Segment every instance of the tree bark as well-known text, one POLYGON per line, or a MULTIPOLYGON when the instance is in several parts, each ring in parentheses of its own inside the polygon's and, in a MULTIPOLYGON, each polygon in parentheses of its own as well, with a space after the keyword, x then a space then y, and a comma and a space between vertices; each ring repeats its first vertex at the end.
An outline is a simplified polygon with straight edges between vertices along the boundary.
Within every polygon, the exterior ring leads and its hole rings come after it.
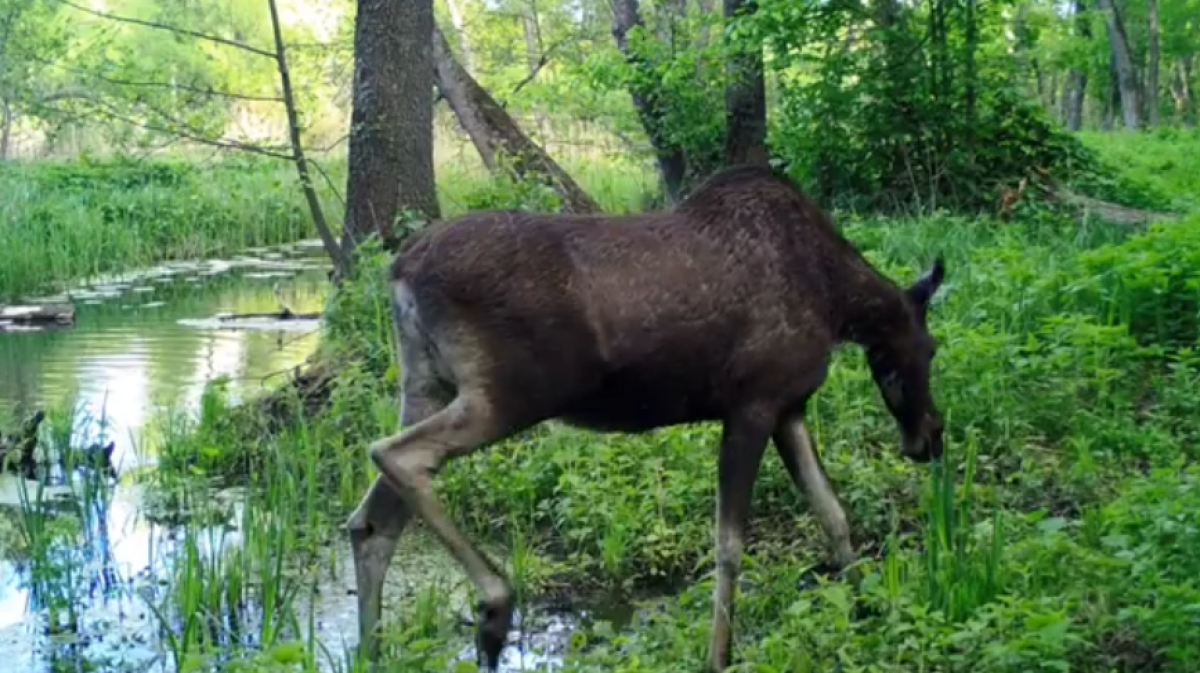
POLYGON ((1120 93, 1122 116, 1127 130, 1137 130, 1140 126, 1140 111, 1137 75, 1133 63, 1126 31, 1119 11, 1112 0, 1097 0, 1097 4, 1104 14, 1117 76, 1117 85, 1120 93))
POLYGON ((1148 125, 1152 128, 1158 127, 1160 120, 1159 90, 1160 84, 1160 29, 1158 0, 1147 0, 1147 15, 1149 35, 1148 56, 1148 69, 1145 96, 1148 119, 1148 125))
POLYGON ((430 220, 440 218, 433 167, 433 46, 430 40, 434 25, 432 0, 358 0, 354 40, 355 58, 347 194, 347 208, 342 248, 348 254, 373 231, 379 232, 388 248, 396 245, 394 223, 405 210, 417 211, 430 220))
MULTIPOLYGON (((660 92, 656 90, 654 84, 630 84, 630 92, 634 107, 650 142, 654 149, 659 172, 668 201, 672 204, 676 204, 682 192, 687 170, 687 161, 682 147, 670 139, 663 122, 664 106, 660 92)), ((641 57, 631 51, 629 43, 629 32, 644 25, 637 0, 615 0, 613 5, 614 13, 614 24, 613 33, 618 48, 633 68, 648 70, 649 66, 641 57)))
POLYGON ((562 198, 564 211, 578 214, 599 213, 602 209, 544 150, 526 136, 516 123, 491 95, 455 60, 443 33, 435 24, 431 30, 434 61, 432 65, 438 89, 446 100, 478 151, 485 165, 494 173, 508 171, 516 178, 536 176, 547 180, 549 184, 562 198))
MULTIPOLYGON (((729 165, 743 164, 767 165, 765 88, 762 45, 756 40, 751 44, 746 44, 744 38, 732 44, 727 64, 726 105, 726 136, 725 159, 729 165)), ((756 0, 724 0, 724 13, 727 24, 725 35, 729 35, 728 24, 753 13, 757 8, 756 0)))
MULTIPOLYGON (((1069 72, 1063 99, 1064 109, 1064 122, 1069 131, 1081 131, 1083 120, 1083 109, 1086 93, 1088 80, 1086 72, 1077 68, 1072 68, 1069 72)), ((1083 0, 1075 0, 1073 7, 1075 18, 1075 29, 1080 37, 1090 41, 1092 37, 1090 21, 1084 13, 1085 9, 1083 0)))

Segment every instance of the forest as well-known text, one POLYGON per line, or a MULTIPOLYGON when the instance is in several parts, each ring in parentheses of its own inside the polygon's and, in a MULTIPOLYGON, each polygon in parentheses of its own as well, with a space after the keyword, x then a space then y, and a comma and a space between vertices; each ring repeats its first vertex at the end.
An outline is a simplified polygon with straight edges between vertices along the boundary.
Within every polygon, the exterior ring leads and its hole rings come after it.
MULTIPOLYGON (((767 165, 802 189, 879 271, 906 287, 942 259, 946 278, 928 313, 938 347, 929 383, 945 421, 945 455, 931 464, 914 464, 897 451, 896 425, 858 347, 839 348, 804 421, 850 526, 854 571, 836 567, 820 508, 798 491, 783 462, 768 451, 753 492, 727 672, 1193 673, 1200 663, 1200 288, 1200 0, 200 0, 0 0, 0 659, 11 672, 486 671, 476 637, 479 590, 423 522, 413 522, 389 567, 375 661, 359 646, 361 597, 347 522, 379 472, 368 447, 399 430, 402 380, 387 270, 419 235, 459 215, 490 210, 618 216, 675 209, 723 167, 767 165)), ((432 485, 449 516, 511 580, 517 612, 498 671, 711 671, 720 423, 694 423, 639 433, 594 433, 549 421, 444 466, 432 485)))

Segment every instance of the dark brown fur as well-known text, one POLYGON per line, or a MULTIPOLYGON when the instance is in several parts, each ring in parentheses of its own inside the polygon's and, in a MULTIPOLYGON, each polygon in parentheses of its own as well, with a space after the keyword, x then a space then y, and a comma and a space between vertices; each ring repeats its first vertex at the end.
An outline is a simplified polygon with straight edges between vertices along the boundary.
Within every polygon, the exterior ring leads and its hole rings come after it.
MULTIPOLYGON (((891 281, 877 273, 810 200, 786 180, 763 168, 743 167, 719 173, 674 211, 625 217, 548 215, 492 211, 463 216, 428 234, 392 264, 392 278, 412 287, 420 320, 434 343, 467 328, 488 371, 487 388, 501 415, 517 427, 556 417, 577 426, 606 431, 638 432, 673 424, 724 420, 729 412, 756 395, 782 407, 801 402, 823 382, 831 349, 839 342, 850 341, 874 348, 918 352, 926 340, 924 313, 891 281)), ((451 376, 439 376, 441 404, 449 402, 456 384, 451 376)))
MULTIPOLYGON (((720 461, 718 532, 720 577, 711 668, 722 669, 728 663, 728 617, 741 549, 741 532, 763 449, 772 436, 796 483, 829 490, 802 423, 806 402, 824 382, 833 347, 847 340, 864 346, 874 377, 900 427, 904 454, 922 461, 941 454, 941 421, 928 389, 929 366, 936 347, 926 328, 926 306, 943 277, 940 259, 932 273, 905 290, 877 272, 798 188, 766 168, 740 167, 715 174, 672 212, 620 217, 485 212, 467 215, 426 233, 394 261, 395 312, 404 371, 404 425, 433 419, 410 434, 379 443, 372 451, 383 472, 393 475, 408 507, 437 513, 419 491, 445 461, 550 418, 599 431, 639 432, 680 423, 719 421, 725 424, 720 461)), ((504 592, 496 589, 480 632, 494 631, 481 649, 500 651, 496 642, 507 628, 504 592)), ((831 536, 846 525, 840 507, 818 492, 831 536)), ((371 518, 370 494, 350 528, 371 518)), ((479 560, 478 585, 495 580, 479 560)), ((474 549, 460 546, 456 553, 467 566, 474 549)), ((447 546, 467 544, 447 527, 447 546)), ((841 561, 850 556, 846 539, 841 561)))

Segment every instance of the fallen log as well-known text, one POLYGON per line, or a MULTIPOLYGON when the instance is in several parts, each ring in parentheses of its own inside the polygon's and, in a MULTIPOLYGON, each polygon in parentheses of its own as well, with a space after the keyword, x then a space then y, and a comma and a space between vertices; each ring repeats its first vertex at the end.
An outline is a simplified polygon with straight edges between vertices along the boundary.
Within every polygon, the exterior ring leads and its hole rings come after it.
POLYGON ((1145 225, 1154 222, 1166 222, 1180 219, 1179 214, 1175 213, 1144 210, 1105 201, 1077 193, 1064 185, 1045 169, 1036 166, 1033 170, 1037 175, 1038 187, 1053 201, 1076 209, 1083 217, 1094 216, 1110 223, 1127 226, 1145 225))
POLYGON ((1076 193, 1062 186, 1053 191, 1053 197, 1060 202, 1080 209, 1083 215, 1094 216, 1114 224, 1129 226, 1134 226, 1158 222, 1165 222, 1178 219, 1178 215, 1172 213, 1158 212, 1139 209, 1104 201, 1076 193))
POLYGON ((73 325, 75 318, 75 308, 73 304, 62 303, 60 304, 32 305, 17 305, 0 307, 0 328, 7 325, 15 325, 35 327, 60 326, 73 325))

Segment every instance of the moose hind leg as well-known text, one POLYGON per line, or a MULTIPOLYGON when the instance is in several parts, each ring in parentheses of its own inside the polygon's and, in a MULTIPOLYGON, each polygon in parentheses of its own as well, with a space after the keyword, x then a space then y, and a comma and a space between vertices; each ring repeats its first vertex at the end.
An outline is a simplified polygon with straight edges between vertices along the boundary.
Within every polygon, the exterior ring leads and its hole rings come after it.
MULTIPOLYGON (((355 570, 360 640, 360 650, 369 662, 376 662, 379 656, 378 631, 382 609, 382 593, 387 571, 403 532, 412 517, 412 512, 394 487, 381 476, 377 476, 357 508, 349 517, 346 526, 350 539, 355 570)), ((405 392, 399 419, 402 427, 411 426, 433 414, 439 408, 431 396, 405 392)))
POLYGON ((748 414, 726 422, 720 448, 718 468, 718 492, 716 538, 717 573, 713 604, 714 613, 708 666, 715 672, 724 671, 729 665, 731 657, 731 635, 734 612, 735 590, 743 553, 745 528, 748 519, 753 488, 774 420, 764 420, 760 414, 748 414))
POLYGON ((448 406, 407 430, 374 443, 370 454, 381 472, 398 491, 411 510, 419 516, 460 564, 472 581, 485 597, 477 629, 480 651, 486 658, 491 669, 495 670, 512 621, 512 590, 508 579, 500 569, 471 543, 451 520, 432 491, 432 478, 449 460, 466 455, 505 436, 509 429, 500 421, 485 394, 460 387, 458 395, 448 406))
POLYGON ((782 418, 774 433, 774 442, 786 469, 799 490, 803 491, 809 500, 810 506, 829 540, 835 564, 840 571, 848 567, 856 561, 847 517, 840 502, 829 481, 802 417, 797 414, 782 418))
POLYGON ((360 640, 360 650, 368 662, 377 662, 379 654, 379 626, 381 619, 382 592, 388 568, 396 550, 401 534, 411 518, 411 511, 393 487, 378 475, 356 510, 352 513, 346 526, 350 539, 355 570, 360 640))

